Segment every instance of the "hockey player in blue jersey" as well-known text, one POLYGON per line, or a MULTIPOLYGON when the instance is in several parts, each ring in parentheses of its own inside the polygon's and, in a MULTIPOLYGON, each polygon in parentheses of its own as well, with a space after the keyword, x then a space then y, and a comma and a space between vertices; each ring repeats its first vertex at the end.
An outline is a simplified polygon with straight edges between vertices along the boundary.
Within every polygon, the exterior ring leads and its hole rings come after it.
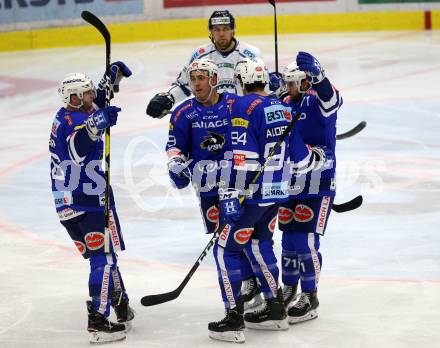
POLYGON ((286 312, 284 307, 281 289, 278 284, 279 273, 272 240, 278 209, 278 204, 289 199, 288 187, 290 179, 290 156, 296 165, 304 164, 308 168, 311 158, 309 148, 305 145, 295 128, 286 142, 282 142, 278 150, 269 161, 258 180, 252 186, 248 186, 287 127, 292 120, 291 108, 282 103, 279 99, 269 97, 264 89, 268 79, 267 69, 261 59, 245 59, 236 66, 236 75, 242 85, 245 96, 238 98, 231 108, 231 125, 230 140, 233 153, 233 168, 229 187, 219 190, 220 216, 220 224, 226 224, 214 246, 214 254, 217 266, 219 283, 226 310, 226 317, 218 322, 213 322, 208 325, 210 338, 235 342, 245 342, 244 327, 271 330, 287 330, 286 312), (243 304, 240 297, 242 258, 243 252, 250 261, 255 270, 265 299, 263 308, 258 311, 247 313, 243 316, 243 304), (243 205, 239 205, 242 194, 245 198, 243 205), (294 151, 290 146, 294 142, 294 151))
MULTIPOLYGON (((104 174, 101 168, 103 152, 102 135, 106 128, 115 126, 120 108, 113 106, 103 107, 105 91, 101 88, 97 92, 92 81, 87 75, 80 73, 69 74, 60 84, 58 91, 65 106, 58 111, 53 122, 49 143, 51 158, 51 180, 55 206, 61 223, 66 229, 81 255, 90 262, 89 289, 91 301, 87 301, 88 319, 88 330, 91 334, 89 343, 103 343, 124 339, 134 314, 130 307, 129 302, 117 263, 117 251, 125 249, 112 192, 110 196, 109 233, 105 232, 105 218, 104 214, 105 184, 104 174), (110 306, 114 308, 118 323, 112 323, 108 321, 110 306), (105 252, 106 243, 109 247, 110 252, 105 252)), ((111 73, 112 93, 117 91, 119 82, 122 76, 128 77, 132 74, 130 70, 122 61, 111 64, 111 73)))
POLYGON ((228 144, 227 140, 230 121, 229 108, 236 98, 234 94, 224 93, 218 94, 216 87, 218 80, 218 69, 215 63, 206 59, 200 59, 191 63, 187 69, 191 89, 195 97, 184 102, 176 108, 170 118, 169 135, 166 147, 169 173, 172 183, 176 188, 181 189, 189 185, 191 181, 200 201, 201 210, 207 233, 213 233, 218 223, 218 189, 222 169, 227 170, 229 163, 225 156, 228 144))
POLYGON ((283 78, 286 84, 288 96, 284 99, 292 109, 301 114, 297 127, 307 145, 324 148, 322 156, 326 158, 326 162, 317 173, 309 174, 297 177, 294 185, 302 188, 293 190, 288 203, 283 203, 279 209, 279 228, 283 232, 282 243, 282 265, 283 295, 286 307, 288 307, 288 321, 292 324, 316 318, 319 302, 317 296, 317 288, 321 270, 322 256, 319 250, 320 244, 320 237, 325 231, 335 195, 335 172, 336 160, 334 155, 336 142, 336 126, 337 112, 342 104, 342 99, 336 89, 332 86, 318 60, 310 54, 305 52, 299 52, 294 63, 287 65, 283 73, 283 78), (291 302, 297 293, 298 281, 301 285, 301 293, 297 302, 292 305, 291 302))
POLYGON ((239 40, 235 38, 235 19, 229 11, 225 10, 214 11, 210 17, 208 23, 209 35, 211 43, 197 47, 193 52, 188 62, 180 73, 176 80, 170 87, 168 91, 156 94, 149 102, 146 113, 154 118, 162 118, 170 111, 174 104, 182 101, 192 94, 188 78, 187 67, 194 61, 198 59, 206 59, 211 60, 217 65, 219 73, 217 88, 219 93, 225 92, 237 94, 241 95, 241 87, 235 83, 234 76, 234 70, 237 62, 246 57, 261 57, 260 51, 255 47, 239 40))

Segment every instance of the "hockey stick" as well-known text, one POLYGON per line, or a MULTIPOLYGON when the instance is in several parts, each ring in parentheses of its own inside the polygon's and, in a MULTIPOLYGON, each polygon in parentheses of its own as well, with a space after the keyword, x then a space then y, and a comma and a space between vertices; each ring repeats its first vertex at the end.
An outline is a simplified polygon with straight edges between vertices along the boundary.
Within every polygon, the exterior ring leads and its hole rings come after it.
POLYGON ((340 213, 347 212, 358 208, 362 205, 363 201, 363 199, 362 195, 359 195, 349 201, 341 204, 333 204, 332 208, 335 212, 340 213))
MULTIPOLYGON (((173 291, 165 293, 153 295, 148 295, 141 298, 141 304, 145 306, 152 306, 171 301, 177 298, 191 278, 207 254, 218 238, 220 232, 224 230, 227 224, 223 224, 218 227, 202 252, 189 272, 179 286, 173 291)), ((265 167, 268 165, 272 158, 288 135, 300 116, 300 114, 296 113, 289 125, 280 136, 278 140, 267 156, 265 161, 253 178, 249 185, 249 187, 257 182, 258 179, 264 171, 265 167)), ((245 199, 243 195, 240 199, 240 204, 242 204, 245 199)))
MULTIPOLYGON (((89 11, 83 11, 80 16, 87 22, 96 28, 104 38, 106 47, 106 68, 105 75, 106 79, 105 84, 105 105, 106 107, 110 105, 110 94, 111 90, 110 77, 110 45, 111 41, 110 34, 104 23, 97 17, 89 11)), ((110 247, 109 223, 110 213, 109 203, 110 185, 110 127, 107 127, 105 131, 105 179, 106 183, 105 198, 105 244, 104 249, 105 253, 110 253, 110 247)))
POLYGON ((366 127, 367 123, 366 121, 362 121, 352 129, 344 133, 336 135, 336 139, 339 140, 345 139, 353 136, 357 134, 363 130, 366 127))
POLYGON ((275 63, 276 65, 275 70, 277 74, 279 72, 278 59, 278 45, 277 26, 277 20, 276 5, 276 1, 274 0, 268 0, 269 3, 273 6, 274 12, 274 28, 275 46, 275 63))

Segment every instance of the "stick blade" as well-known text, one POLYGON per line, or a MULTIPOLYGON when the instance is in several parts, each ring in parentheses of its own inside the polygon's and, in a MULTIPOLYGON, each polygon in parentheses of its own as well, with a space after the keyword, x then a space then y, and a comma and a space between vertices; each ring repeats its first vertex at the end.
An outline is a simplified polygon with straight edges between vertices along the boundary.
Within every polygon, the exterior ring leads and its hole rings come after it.
POLYGON ((110 42, 110 34, 104 23, 95 15, 92 13, 88 11, 82 11, 81 16, 85 21, 89 23, 96 28, 97 28, 104 38, 106 42, 110 42))
POLYGON ((141 304, 144 306, 152 306, 171 301, 177 298, 178 297, 180 292, 179 292, 175 290, 170 292, 161 294, 152 295, 148 295, 141 298, 141 304))
POLYGON ((349 211, 354 210, 358 208, 362 205, 363 201, 363 199, 362 195, 358 195, 358 196, 347 202, 342 204, 333 204, 332 209, 333 210, 338 213, 348 212, 349 211))
POLYGON ((361 131, 367 126, 367 122, 366 121, 362 121, 356 126, 352 129, 344 133, 336 135, 336 139, 339 140, 345 139, 351 137, 355 135, 361 131))
POLYGON ((268 0, 268 1, 271 5, 275 7, 276 5, 276 4, 275 0, 268 0))

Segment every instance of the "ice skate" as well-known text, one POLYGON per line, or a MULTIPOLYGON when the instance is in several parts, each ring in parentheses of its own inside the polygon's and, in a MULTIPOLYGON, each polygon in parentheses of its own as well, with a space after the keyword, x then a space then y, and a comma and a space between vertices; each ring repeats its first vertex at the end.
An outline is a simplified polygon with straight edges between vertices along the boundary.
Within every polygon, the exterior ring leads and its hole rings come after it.
POLYGON ((283 299, 284 305, 286 309, 287 310, 297 298, 297 290, 298 284, 294 284, 296 285, 284 285, 283 290, 283 299))
POLYGON ((122 292, 115 292, 112 297, 112 305, 114 309, 117 319, 117 323, 125 325, 125 331, 127 332, 131 330, 132 326, 132 321, 135 317, 135 313, 133 309, 129 306, 129 302, 128 298, 124 297, 122 292))
POLYGON ((244 305, 244 310, 245 312, 254 310, 265 302, 263 298, 259 287, 255 277, 250 278, 242 281, 241 294, 239 299, 244 305))
POLYGON ((290 324, 294 324, 314 319, 318 317, 317 309, 319 305, 319 302, 317 296, 317 292, 316 290, 310 293, 302 292, 299 299, 293 306, 289 308, 288 313, 288 321, 290 324))
POLYGON ((288 330, 288 324, 286 319, 286 315, 287 316, 283 301, 283 296, 281 288, 278 291, 277 297, 272 299, 266 299, 262 308, 254 312, 246 313, 244 317, 245 323, 247 328, 262 330, 288 330))
POLYGON ((112 323, 102 314, 93 309, 91 301, 87 301, 88 319, 88 327, 87 329, 90 334, 90 338, 89 340, 91 344, 99 344, 113 342, 123 340, 126 338, 125 325, 123 324, 112 323))
POLYGON ((244 331, 245 327, 243 319, 242 311, 236 308, 231 309, 227 310, 225 318, 217 322, 213 322, 209 323, 208 327, 209 333, 209 337, 216 340, 232 342, 239 343, 244 343, 245 341, 244 331))

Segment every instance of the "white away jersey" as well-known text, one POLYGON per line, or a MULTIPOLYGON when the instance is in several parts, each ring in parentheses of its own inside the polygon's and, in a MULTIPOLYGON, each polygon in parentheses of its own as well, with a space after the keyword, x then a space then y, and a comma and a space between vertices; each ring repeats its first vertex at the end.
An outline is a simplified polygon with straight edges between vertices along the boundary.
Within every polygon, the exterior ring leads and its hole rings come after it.
POLYGON ((257 57, 261 57, 261 52, 255 47, 236 40, 236 44, 234 49, 228 52, 219 52, 213 43, 198 47, 193 53, 190 59, 180 73, 177 79, 172 85, 169 91, 173 96, 176 103, 188 97, 192 94, 187 75, 187 66, 195 60, 203 58, 212 60, 214 62, 218 65, 219 73, 219 82, 217 88, 219 93, 225 92, 240 95, 242 95, 242 91, 240 86, 235 84, 234 77, 234 72, 237 62, 246 57, 254 58, 257 57))

